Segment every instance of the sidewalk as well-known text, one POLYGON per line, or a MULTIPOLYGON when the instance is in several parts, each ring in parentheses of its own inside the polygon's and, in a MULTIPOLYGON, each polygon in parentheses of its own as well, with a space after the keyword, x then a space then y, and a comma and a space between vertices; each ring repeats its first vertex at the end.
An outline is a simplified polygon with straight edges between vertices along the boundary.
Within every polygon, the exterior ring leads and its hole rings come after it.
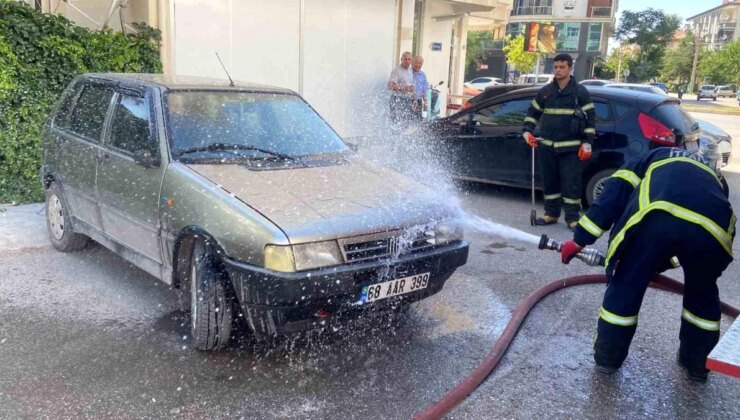
POLYGON ((44 203, 38 203, 29 205, 13 206, 0 204, 0 252, 11 250, 17 250, 27 248, 42 248, 51 247, 46 227, 44 207, 44 203))

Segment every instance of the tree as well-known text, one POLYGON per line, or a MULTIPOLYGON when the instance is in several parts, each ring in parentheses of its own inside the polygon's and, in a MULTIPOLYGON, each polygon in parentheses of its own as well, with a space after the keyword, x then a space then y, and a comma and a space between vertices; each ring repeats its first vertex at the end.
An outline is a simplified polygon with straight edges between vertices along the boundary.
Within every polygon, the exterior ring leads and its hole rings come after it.
POLYGON ((606 60, 598 65, 595 70, 595 74, 598 78, 607 79, 619 79, 624 81, 622 74, 626 69, 630 69, 631 74, 637 63, 637 52, 639 49, 634 46, 624 45, 615 49, 607 56, 606 60), (620 73, 618 78, 616 73, 620 73))
POLYGON ((740 84, 740 40, 735 40, 727 45, 719 51, 709 52, 702 59, 699 65, 699 74, 705 81, 717 84, 725 84, 729 83, 740 84))
POLYGON ((465 66, 466 68, 471 66, 471 64, 478 63, 485 60, 486 56, 484 48, 487 40, 490 40, 493 35, 491 31, 471 31, 467 33, 466 55, 465 66))
POLYGON ((510 34, 506 38, 506 42, 502 49, 505 53, 507 64, 514 67, 519 71, 525 73, 530 71, 534 65, 538 57, 538 53, 529 52, 524 50, 525 39, 523 35, 519 35, 513 39, 510 34))
POLYGON ((695 50, 694 35, 690 31, 686 33, 686 37, 682 40, 677 48, 667 51, 662 60, 662 65, 660 73, 661 77, 664 81, 672 81, 679 84, 683 84, 690 80, 695 50))
POLYGON ((649 8, 642 11, 624 11, 614 36, 618 40, 623 43, 636 45, 640 47, 638 58, 634 70, 635 75, 630 78, 638 80, 646 80, 658 75, 667 42, 671 39, 681 23, 681 19, 676 15, 665 14, 662 10, 649 8))

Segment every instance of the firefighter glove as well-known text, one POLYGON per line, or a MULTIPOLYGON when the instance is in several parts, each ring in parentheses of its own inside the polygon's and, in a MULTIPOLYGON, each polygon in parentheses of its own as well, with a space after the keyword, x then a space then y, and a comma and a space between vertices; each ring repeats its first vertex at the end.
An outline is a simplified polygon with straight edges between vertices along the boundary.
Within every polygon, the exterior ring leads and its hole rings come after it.
POLYGON ((583 143, 580 147, 578 152, 578 156, 579 160, 583 160, 582 161, 590 159, 592 154, 592 148, 591 144, 587 143, 583 143))
POLYGON ((530 147, 535 148, 538 146, 537 140, 535 136, 530 132, 525 132, 524 131, 523 136, 526 142, 530 147))
POLYGON ((562 263, 567 264, 582 250, 582 247, 578 245, 575 241, 571 240, 571 241, 566 242, 562 245, 561 252, 561 259, 562 263))

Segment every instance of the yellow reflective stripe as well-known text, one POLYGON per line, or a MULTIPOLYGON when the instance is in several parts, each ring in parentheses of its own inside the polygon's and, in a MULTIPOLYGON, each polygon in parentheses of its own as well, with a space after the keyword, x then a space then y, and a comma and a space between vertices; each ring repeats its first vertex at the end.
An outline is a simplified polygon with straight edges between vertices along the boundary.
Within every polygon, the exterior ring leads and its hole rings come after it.
POLYGON ((584 112, 590 110, 590 109, 594 109, 595 107, 593 103, 589 103, 581 107, 584 112))
POLYGON ((549 195, 545 195, 544 198, 546 200, 552 200, 559 199, 561 198, 561 194, 553 194, 549 195))
POLYGON ((714 172, 707 166, 695 160, 684 157, 675 157, 662 160, 654 163, 649 166, 646 172, 645 180, 642 184, 639 199, 639 205, 641 209, 647 207, 650 203, 650 198, 649 191, 652 172, 656 169, 667 164, 680 162, 685 163, 689 163, 708 172, 721 186, 721 183, 714 172))
POLYGON ((635 173, 629 170, 624 169, 620 169, 613 174, 612 177, 619 178, 631 184, 635 188, 640 184, 641 180, 635 173))
POLYGON ((564 203, 569 204, 576 204, 580 205, 581 204, 581 200, 579 199, 573 199, 565 197, 563 199, 564 203))
POLYGON ((537 102, 536 99, 532 99, 531 105, 537 110, 539 111, 543 111, 542 110, 540 106, 537 102))
POLYGON ((598 238, 602 236, 604 232, 604 230, 600 228, 589 218, 584 214, 580 219, 578 224, 588 232, 592 235, 598 238))
POLYGON ((627 231, 642 220, 648 213, 654 210, 660 210, 665 211, 673 216, 701 226, 711 234, 720 244, 729 255, 733 257, 732 244, 732 237, 714 222, 708 218, 683 207, 664 201, 656 201, 634 214, 617 234, 612 241, 609 247, 606 262, 607 267, 617 249, 624 239, 627 231))
POLYGON ((526 122, 530 122, 536 125, 538 122, 538 120, 532 117, 526 117, 524 121, 526 122))
POLYGON ((575 114, 573 109, 561 108, 547 108, 543 111, 545 114, 558 115, 571 115, 575 114))
POLYGON ((733 212, 733 214, 731 217, 729 225, 727 231, 731 238, 733 234, 735 229, 736 220, 736 216, 733 212))
POLYGON ((680 263, 677 257, 675 256, 670 258, 670 263, 673 268, 677 268, 680 267, 680 263))
POLYGON ((686 309, 684 307, 682 314, 682 318, 688 322, 702 329, 709 331, 719 331, 720 327, 719 321, 712 321, 701 318, 695 315, 686 309))
POLYGON ((554 141, 548 140, 542 139, 544 140, 540 140, 540 144, 542 144, 546 146, 552 146, 554 141))
POLYGON ((585 134, 595 134, 596 132, 595 128, 585 128, 584 131, 585 134))
POLYGON ((554 143, 554 147, 557 148, 563 147, 580 146, 581 142, 580 140, 569 140, 567 141, 555 141, 554 143))
POLYGON ((605 308, 601 307, 600 312, 600 318, 609 323, 619 326, 624 326, 624 327, 637 325, 637 316, 625 317, 619 316, 608 311, 605 308))

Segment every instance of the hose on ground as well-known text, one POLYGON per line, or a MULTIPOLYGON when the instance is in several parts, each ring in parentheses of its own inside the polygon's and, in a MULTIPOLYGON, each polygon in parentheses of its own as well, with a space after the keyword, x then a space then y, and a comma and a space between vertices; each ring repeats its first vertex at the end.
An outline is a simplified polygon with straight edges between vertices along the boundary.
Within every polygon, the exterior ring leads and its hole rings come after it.
MULTIPOLYGON (((505 329, 482 363, 467 377, 439 400, 414 417, 419 420, 438 419, 447 414, 477 388, 496 367, 510 345, 524 320, 530 311, 541 299, 554 292, 567 287, 579 285, 606 283, 606 275, 584 275, 557 280, 543 286, 536 290, 518 305, 505 329)), ((684 287, 682 283, 661 275, 657 275, 650 284, 651 287, 679 294, 683 293, 684 287)), ((721 301, 721 309, 723 314, 736 318, 740 314, 740 310, 721 301)))

